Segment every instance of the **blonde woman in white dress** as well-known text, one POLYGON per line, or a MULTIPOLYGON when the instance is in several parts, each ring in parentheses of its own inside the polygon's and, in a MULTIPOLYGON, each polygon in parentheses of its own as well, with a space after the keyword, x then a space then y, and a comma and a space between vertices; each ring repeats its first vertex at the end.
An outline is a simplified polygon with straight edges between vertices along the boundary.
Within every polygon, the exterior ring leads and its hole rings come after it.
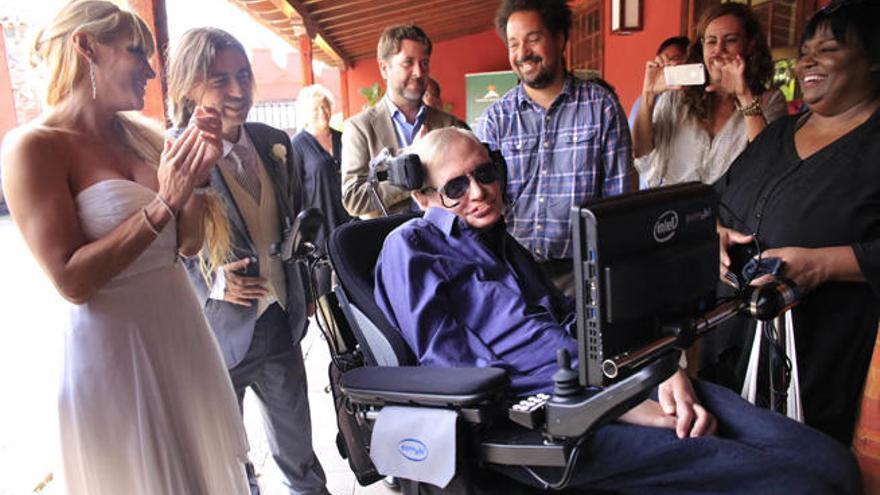
POLYGON ((3 185, 10 211, 30 250, 61 295, 70 302, 70 323, 64 334, 64 365, 58 397, 64 494, 205 495, 248 493, 243 467, 247 446, 235 397, 217 346, 178 256, 199 253, 206 235, 224 237, 223 218, 210 195, 194 193, 219 157, 219 118, 215 112, 199 109, 192 125, 174 142, 163 143, 161 131, 125 112, 143 108, 146 81, 156 76, 148 61, 155 47, 145 21, 105 0, 79 0, 66 5, 37 39, 34 52, 48 68, 47 112, 41 118, 10 133, 2 146, 3 185))

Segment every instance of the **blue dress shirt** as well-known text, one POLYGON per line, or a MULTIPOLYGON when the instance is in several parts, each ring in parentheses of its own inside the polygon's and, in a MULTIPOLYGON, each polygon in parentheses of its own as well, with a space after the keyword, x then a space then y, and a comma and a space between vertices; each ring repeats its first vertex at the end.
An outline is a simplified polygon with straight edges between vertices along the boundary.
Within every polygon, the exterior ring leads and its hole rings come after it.
POLYGON ((391 323, 397 327, 422 365, 438 367, 499 367, 509 372, 514 393, 523 395, 552 390, 552 375, 557 369, 555 358, 557 349, 565 347, 573 357, 577 357, 576 322, 572 301, 561 295, 543 276, 530 254, 504 232, 500 258, 478 238, 479 233, 454 214, 440 208, 431 208, 426 210, 424 217, 411 220, 392 231, 386 239, 376 267, 374 296, 378 305, 391 323))
POLYGON ((395 128, 399 148, 404 148, 412 144, 415 136, 422 127, 425 116, 425 105, 421 104, 414 123, 410 124, 401 110, 386 96, 383 100, 388 110, 395 128))

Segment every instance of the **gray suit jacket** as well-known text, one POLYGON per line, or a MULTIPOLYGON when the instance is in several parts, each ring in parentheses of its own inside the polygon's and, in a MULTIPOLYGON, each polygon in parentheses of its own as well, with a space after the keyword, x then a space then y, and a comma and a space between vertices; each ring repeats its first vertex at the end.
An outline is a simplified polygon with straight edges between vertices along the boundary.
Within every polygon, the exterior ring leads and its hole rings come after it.
MULTIPOLYGON (((381 211, 375 203, 367 182, 370 160, 381 152, 382 148, 388 148, 395 156, 399 150, 397 136, 390 114, 384 101, 380 102, 346 121, 342 138, 342 157, 341 162, 342 184, 342 201, 346 209, 351 215, 366 218, 373 218, 381 215, 381 211)), ((380 197, 389 213, 407 211, 409 207, 410 192, 382 182, 378 187, 380 197)), ((467 128, 467 125, 451 115, 426 106, 424 123, 429 130, 452 126, 467 128)))
MULTIPOLYGON (((301 207, 302 189, 300 172, 294 169, 290 140, 284 132, 263 124, 245 123, 244 128, 259 154, 274 185, 280 220, 279 224, 285 229, 280 238, 284 239, 301 207), (286 150, 286 162, 281 162, 272 156, 271 150, 274 144, 282 144, 286 150)), ((187 259, 186 264, 191 279, 204 305, 205 313, 222 351, 227 367, 231 368, 238 364, 245 355, 251 343, 257 317, 255 304, 249 307, 241 306, 209 298, 210 290, 199 269, 197 259, 187 259)), ((285 264, 286 279, 288 328, 278 330, 290 333, 291 342, 298 342, 304 336, 307 324, 306 304, 308 299, 305 274, 298 264, 285 264)), ((256 257, 256 251, 246 225, 219 169, 215 167, 211 174, 211 185, 225 200, 232 247, 231 260, 236 260, 251 256, 256 257)), ((251 262, 246 269, 249 275, 259 273, 259 265, 251 262)))

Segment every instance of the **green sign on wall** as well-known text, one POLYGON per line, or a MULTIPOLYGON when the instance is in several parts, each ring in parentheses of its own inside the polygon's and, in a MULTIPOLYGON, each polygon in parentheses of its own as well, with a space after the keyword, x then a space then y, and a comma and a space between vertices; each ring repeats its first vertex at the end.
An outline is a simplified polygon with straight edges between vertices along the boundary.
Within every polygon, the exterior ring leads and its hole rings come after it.
POLYGON ((517 84, 518 80, 512 71, 489 72, 466 74, 466 119, 469 126, 474 130, 477 120, 484 110, 517 84))

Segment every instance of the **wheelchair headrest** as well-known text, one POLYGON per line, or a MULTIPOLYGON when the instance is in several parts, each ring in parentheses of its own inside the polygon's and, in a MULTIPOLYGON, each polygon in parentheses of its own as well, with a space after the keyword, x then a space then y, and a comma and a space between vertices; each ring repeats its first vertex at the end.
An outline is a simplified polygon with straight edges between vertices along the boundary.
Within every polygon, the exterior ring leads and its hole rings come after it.
MULTIPOLYGON (((351 222, 340 226, 333 230, 328 241, 328 250, 332 264, 340 284, 350 302, 356 306, 382 333, 395 353, 400 364, 416 364, 416 358, 398 331, 385 317, 374 301, 374 269, 385 239, 390 232, 403 223, 418 216, 414 214, 400 214, 376 219, 351 222)), ((369 360, 372 355, 362 335, 358 335, 358 329, 354 329, 357 338, 369 360)))

